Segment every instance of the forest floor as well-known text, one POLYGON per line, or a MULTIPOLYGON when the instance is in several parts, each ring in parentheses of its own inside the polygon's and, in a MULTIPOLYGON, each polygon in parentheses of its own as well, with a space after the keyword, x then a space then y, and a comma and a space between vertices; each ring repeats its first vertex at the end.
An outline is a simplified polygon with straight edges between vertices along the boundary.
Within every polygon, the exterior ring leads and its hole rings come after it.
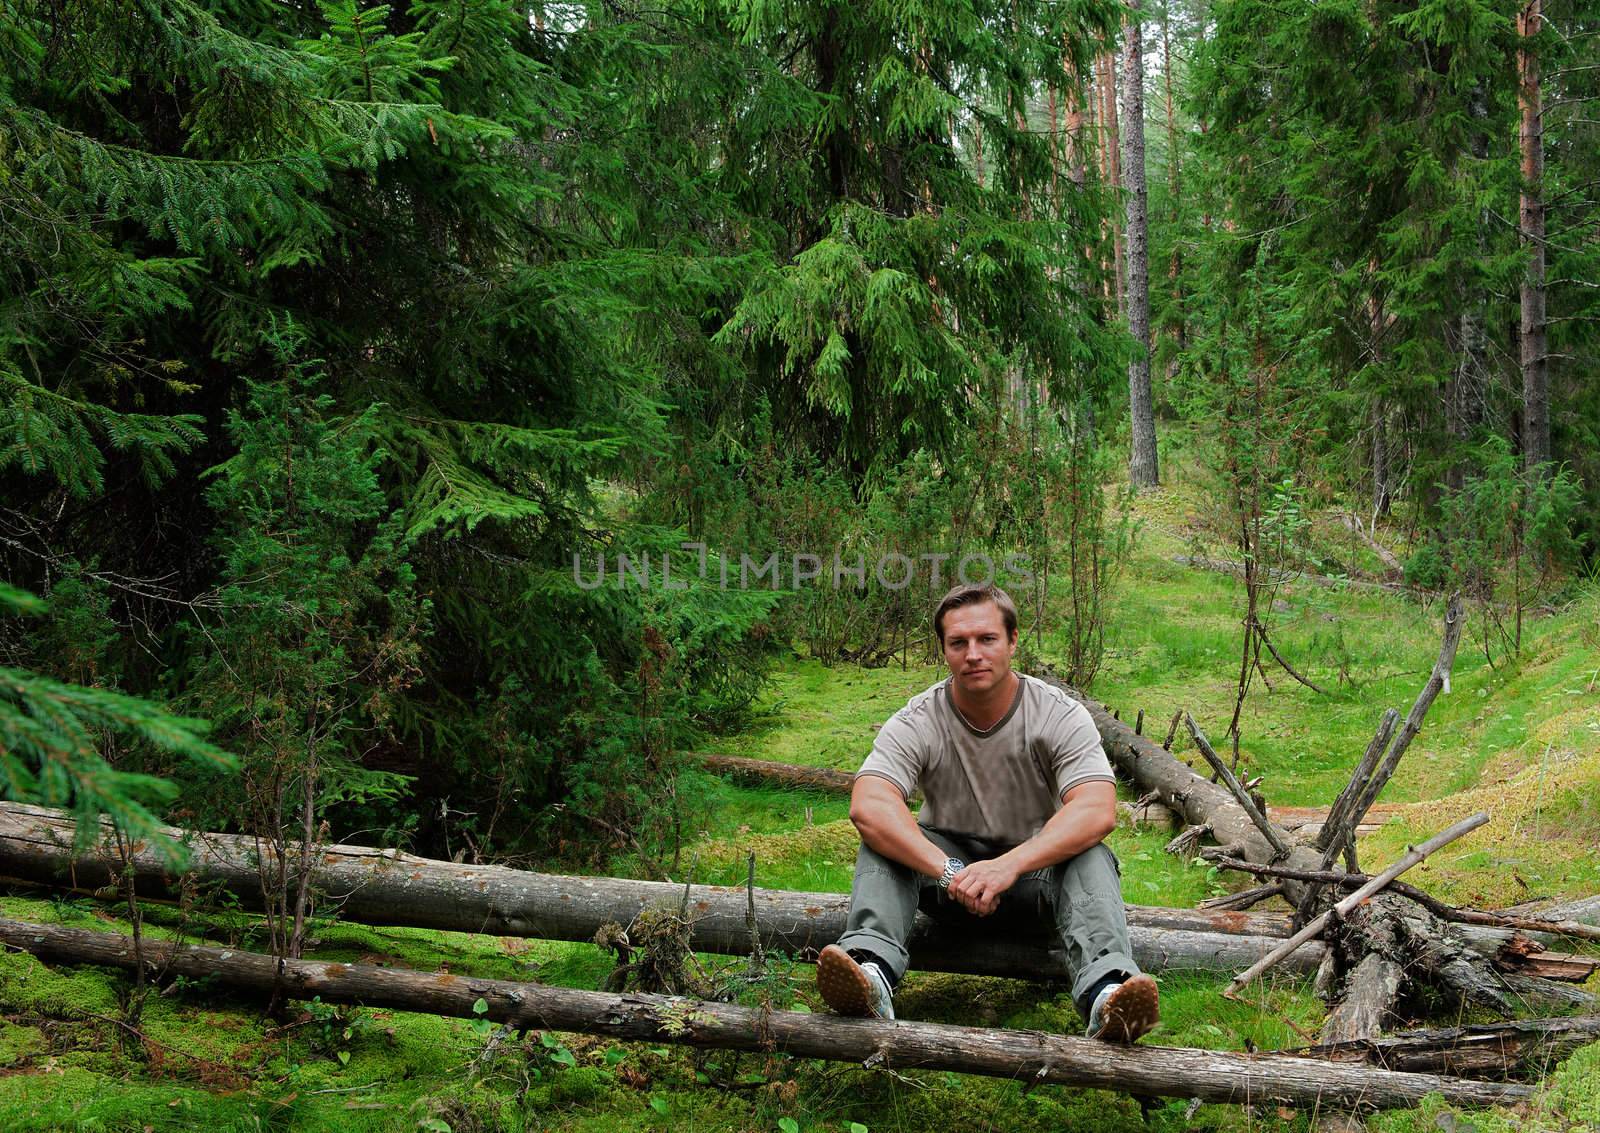
MULTIPOLYGON (((265 1020, 258 1003, 192 984, 146 1000, 135 1040, 117 1021, 131 992, 127 977, 103 970, 44 966, 27 955, 0 954, 0 1129, 209 1130, 640 1130, 767 1131, 1074 1130, 1173 1133, 1243 1129, 1298 1133, 1317 1121, 1310 1111, 1162 1102, 1146 1113, 1128 1096, 942 1073, 893 1073, 771 1055, 708 1053, 547 1034, 519 1044, 478 1023, 313 1003, 286 1027, 265 1020)), ((1450 693, 1440 697, 1383 800, 1401 804, 1362 845, 1363 864, 1378 864, 1472 810, 1488 810, 1492 823, 1429 860, 1411 879, 1444 899, 1484 906, 1600 893, 1600 589, 1591 583, 1526 625, 1520 657, 1483 647, 1483 620, 1474 615, 1458 656, 1450 693)), ((1270 691, 1257 680, 1245 705, 1241 760, 1273 804, 1327 805, 1342 785, 1385 708, 1409 709, 1437 652, 1443 604, 1366 586, 1300 580, 1283 585, 1270 612, 1275 644, 1327 694, 1273 676, 1270 691)), ((1177 555, 1224 557, 1196 495, 1170 489, 1138 501, 1139 538, 1109 609, 1106 662, 1091 691, 1161 739, 1175 710, 1189 709, 1220 748, 1234 699, 1242 586, 1234 577, 1175 563, 1177 555)), ((695 774, 691 836, 681 863, 697 882, 741 883, 752 850, 760 886, 847 891, 857 842, 841 797, 751 788, 695 774)), ((854 770, 886 716, 943 674, 930 664, 865 670, 795 657, 781 665, 750 727, 707 747, 770 759, 854 770)), ((597 947, 330 923, 317 926, 313 955, 594 988, 613 963, 597 947)), ((1248 1003, 1221 999, 1219 979, 1177 974, 1163 979, 1163 1022, 1145 1043, 1235 1050, 1298 1047, 1314 1041, 1326 1009, 1305 983, 1282 975, 1257 985, 1248 1003)), ((1082 1026, 1063 986, 914 972, 896 998, 905 1018, 1078 1033, 1082 1026)), ((1600 1043, 1549 1069, 1545 1092, 1525 1110, 1458 1113, 1438 1104, 1368 1116, 1367 1127, 1386 1133, 1600 1129, 1600 1043)), ((1124 825, 1113 834, 1128 901, 1184 907, 1245 882, 1161 852, 1169 831, 1124 825)), ((3 916, 125 931, 117 909, 19 890, 0 897, 3 916)), ((1313 522, 1319 574, 1367 577, 1383 567, 1366 543, 1326 514, 1313 522)), ((254 918, 227 910, 200 918, 152 908, 148 931, 256 945, 254 918)), ((808 966, 779 959, 743 995, 795 1010, 820 1009, 808 966)), ((702 957, 709 982, 740 983, 742 961, 702 957)), ((1062 656, 1062 643, 1048 632, 1027 642, 1034 663, 1062 656)))

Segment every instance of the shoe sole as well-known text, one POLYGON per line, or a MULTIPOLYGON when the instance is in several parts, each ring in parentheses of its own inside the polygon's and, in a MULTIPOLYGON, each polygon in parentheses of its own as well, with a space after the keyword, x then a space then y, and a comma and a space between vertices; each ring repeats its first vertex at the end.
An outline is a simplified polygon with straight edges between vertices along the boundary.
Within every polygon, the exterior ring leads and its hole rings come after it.
POLYGON ((843 949, 836 945, 828 945, 820 952, 817 963, 817 987, 825 1003, 838 1015, 862 1017, 876 1017, 871 1006, 871 990, 867 976, 856 961, 843 949))
POLYGON ((1105 1041, 1128 1044, 1135 1042, 1155 1027, 1159 1021, 1159 1001, 1156 981, 1148 975, 1140 974, 1124 982, 1110 997, 1103 1008, 1101 1029, 1092 1037, 1105 1041))

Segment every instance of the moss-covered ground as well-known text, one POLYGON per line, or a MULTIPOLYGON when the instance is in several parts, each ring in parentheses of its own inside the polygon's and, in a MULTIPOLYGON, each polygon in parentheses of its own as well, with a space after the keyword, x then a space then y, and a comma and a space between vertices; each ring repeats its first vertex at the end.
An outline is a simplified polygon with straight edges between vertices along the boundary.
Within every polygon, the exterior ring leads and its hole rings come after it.
MULTIPOLYGON (((136 1034, 124 1025, 132 982, 120 973, 45 965, 25 955, 0 954, 0 1130, 559 1130, 848 1131, 1063 1130, 1174 1133, 1255 1128, 1300 1133, 1320 1114, 1157 1101, 1147 1112, 1129 1096, 940 1073, 893 1073, 771 1055, 712 1053, 615 1043, 574 1035, 504 1036, 477 1023, 396 1012, 302 1004, 279 1022, 217 987, 179 986, 144 998, 136 1034)), ((1362 847, 1370 865, 1477 808, 1494 820, 1417 870, 1414 879, 1443 898, 1487 905, 1600 891, 1600 595, 1591 589, 1528 624, 1520 657, 1486 659, 1478 625, 1469 626, 1452 679, 1384 798, 1404 805, 1362 847)), ((1441 604, 1369 587, 1300 580, 1283 585, 1271 613, 1275 644, 1327 693, 1317 694, 1270 670, 1271 690, 1257 681, 1245 706, 1241 759, 1274 804, 1325 804, 1339 789, 1385 707, 1408 709, 1437 653, 1441 604)), ((1096 695, 1156 733, 1183 707, 1220 743, 1232 706, 1241 606, 1237 580, 1173 562, 1173 555, 1225 553, 1206 543, 1204 502, 1170 489, 1140 500, 1141 539, 1116 592, 1096 695)), ((741 882, 752 850, 763 886, 847 891, 857 841, 840 797, 745 787, 693 772, 694 827, 682 861, 698 881, 741 882)), ((853 769, 886 715, 942 674, 927 663, 868 670, 798 659, 781 666, 750 728, 707 747, 780 761, 853 769)), ((596 947, 333 923, 316 926, 315 956, 594 988, 611 965, 596 947)), ((1244 1003, 1221 999, 1217 979, 1172 975, 1163 980, 1163 1024, 1148 1042, 1236 1050, 1296 1047, 1314 1039, 1325 1008, 1301 982, 1271 978, 1244 1003)), ((1600 1131, 1600 1043, 1549 1069, 1540 1099, 1519 1111, 1458 1113, 1440 1105, 1368 1116, 1381 1133, 1600 1131)), ((1082 1026, 1062 986, 913 973, 896 1001, 907 1018, 1075 1032, 1082 1026)), ((1113 836, 1130 902, 1186 906, 1241 882, 1163 853, 1168 831, 1122 827, 1113 836)), ((111 908, 18 889, 0 897, 0 915, 115 930, 127 927, 111 908)), ((250 919, 150 910, 147 932, 258 945, 250 919)), ((1368 546, 1324 515, 1317 523, 1322 574, 1371 572, 1381 566, 1368 546)), ((779 961, 744 997, 802 1010, 819 1009, 807 967, 779 961)), ((735 959, 702 957, 707 970, 737 976, 735 959)), ((1048 662, 1063 646, 1047 632, 1035 653, 1048 662)))

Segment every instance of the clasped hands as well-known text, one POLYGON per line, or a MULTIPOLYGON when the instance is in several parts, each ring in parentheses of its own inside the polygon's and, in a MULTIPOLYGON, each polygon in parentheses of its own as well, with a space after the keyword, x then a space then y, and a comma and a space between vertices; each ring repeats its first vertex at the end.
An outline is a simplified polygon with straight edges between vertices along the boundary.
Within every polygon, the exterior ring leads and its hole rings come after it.
POLYGON ((969 912, 977 916, 988 916, 996 910, 1002 895, 1014 885, 1020 876, 1019 872, 998 859, 992 859, 970 863, 951 880, 947 891, 950 897, 958 902, 969 912))

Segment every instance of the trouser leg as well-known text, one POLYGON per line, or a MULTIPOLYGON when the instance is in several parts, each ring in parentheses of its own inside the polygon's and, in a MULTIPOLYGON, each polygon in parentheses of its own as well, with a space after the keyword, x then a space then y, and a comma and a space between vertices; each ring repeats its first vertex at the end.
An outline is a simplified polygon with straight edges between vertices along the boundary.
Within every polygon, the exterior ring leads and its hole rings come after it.
MULTIPOLYGON (((863 846, 858 853, 846 931, 838 942, 840 947, 873 953, 888 968, 891 982, 898 982, 909 966, 907 944, 919 907, 942 920, 1008 932, 1024 921, 1054 927, 1061 940, 1071 976, 1073 1001, 1086 1019, 1091 1007, 1087 996, 1106 977, 1126 979, 1140 972, 1132 957, 1118 868, 1112 851, 1101 843, 1062 863, 1025 875, 1003 899, 993 919, 973 917, 938 889, 932 880, 863 846)), ((1004 848, 925 827, 923 833, 947 854, 969 862, 993 857, 1004 848)))
POLYGON ((1088 996, 1106 978, 1128 979, 1140 972, 1132 956, 1118 867, 1113 852, 1103 844, 1099 844, 1052 868, 1045 889, 1072 977, 1072 998, 1086 1020, 1091 1007, 1088 996))
MULTIPOLYGON (((868 952, 881 959, 889 971, 891 983, 898 982, 910 966, 907 945, 924 890, 937 888, 934 880, 877 853, 863 844, 858 852, 846 930, 838 942, 841 948, 868 952)), ((968 849, 941 832, 924 828, 923 833, 948 855, 967 860, 968 849)))

